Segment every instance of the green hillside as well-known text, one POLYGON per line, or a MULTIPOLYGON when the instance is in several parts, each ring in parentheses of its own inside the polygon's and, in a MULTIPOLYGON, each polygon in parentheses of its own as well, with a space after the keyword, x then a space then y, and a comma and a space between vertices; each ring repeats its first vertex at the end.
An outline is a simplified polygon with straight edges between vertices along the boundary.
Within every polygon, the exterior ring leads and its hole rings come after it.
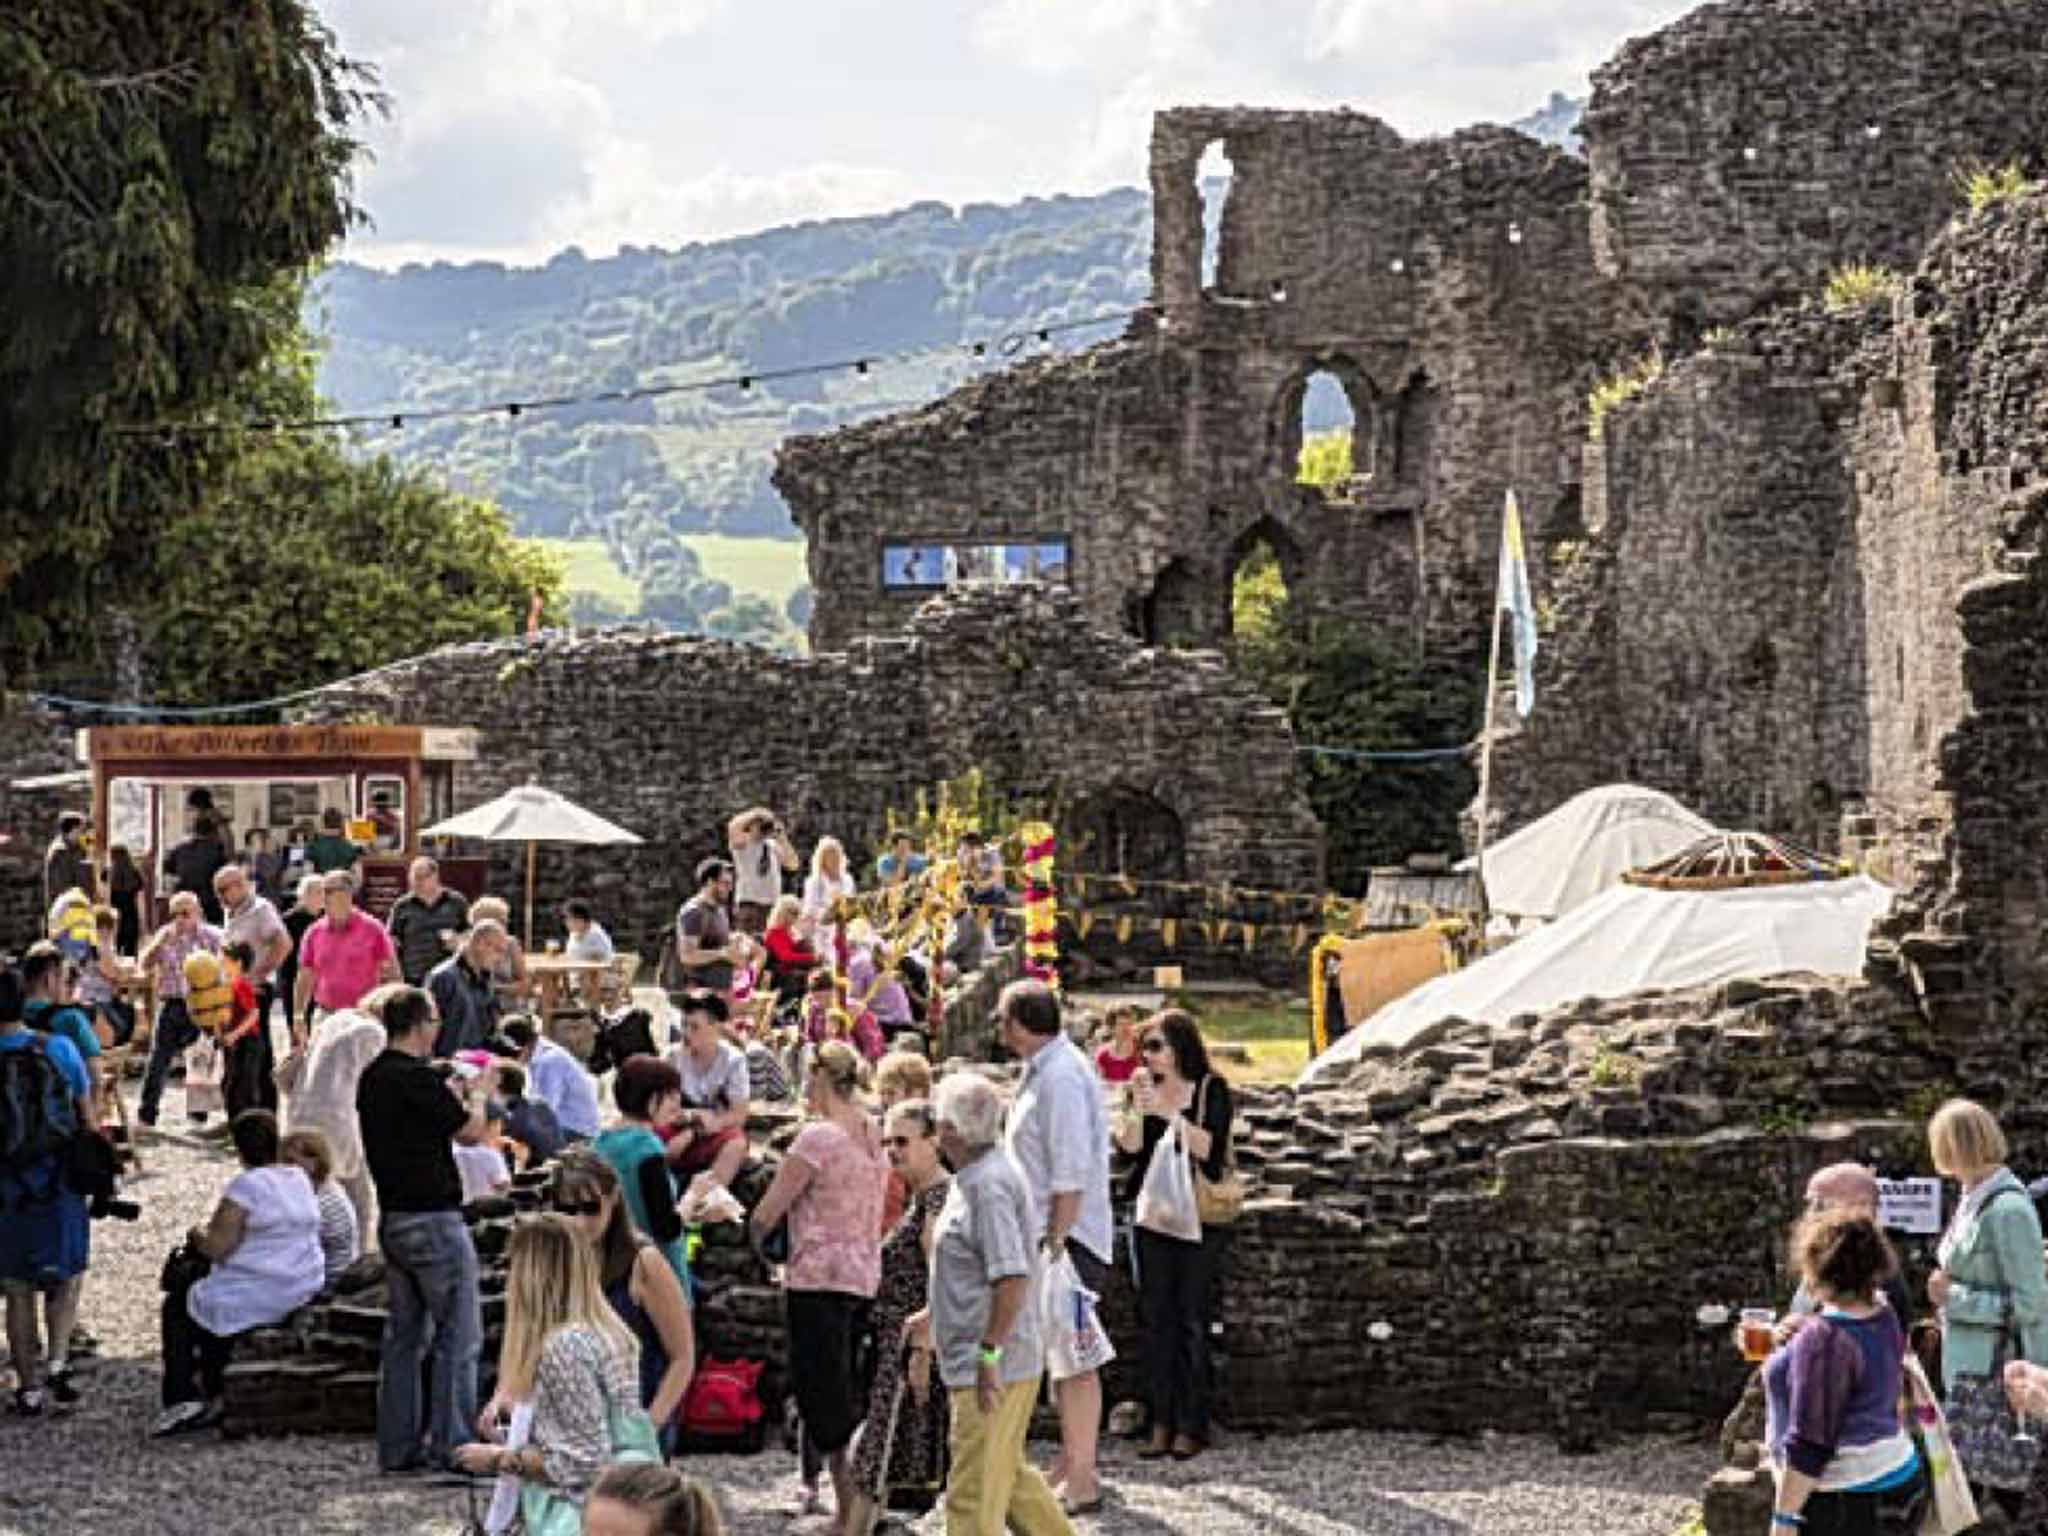
MULTIPOLYGON (((787 622, 803 576, 797 532, 767 477, 782 439, 928 403, 973 376, 1051 346, 1075 350, 1117 335, 1122 321, 1036 340, 1037 327, 1123 313, 1149 299, 1150 205, 1145 193, 1127 188, 1102 194, 954 207, 929 201, 883 215, 807 223, 674 250, 630 246, 599 260, 570 247, 539 268, 439 263, 383 272, 342 262, 321 275, 309 300, 310 318, 327 339, 319 380, 323 392, 347 411, 487 404, 517 398, 700 383, 830 360, 878 358, 864 375, 853 371, 490 418, 436 421, 380 431, 371 446, 504 506, 519 533, 570 542, 590 622, 640 611, 686 627, 708 627, 740 597, 758 598, 746 623, 787 622), (610 552, 616 575, 591 566, 598 544, 610 552)), ((1567 136, 1580 104, 1559 97, 1519 127, 1554 142, 1567 136)), ((1312 400, 1310 428, 1340 425, 1312 400)))

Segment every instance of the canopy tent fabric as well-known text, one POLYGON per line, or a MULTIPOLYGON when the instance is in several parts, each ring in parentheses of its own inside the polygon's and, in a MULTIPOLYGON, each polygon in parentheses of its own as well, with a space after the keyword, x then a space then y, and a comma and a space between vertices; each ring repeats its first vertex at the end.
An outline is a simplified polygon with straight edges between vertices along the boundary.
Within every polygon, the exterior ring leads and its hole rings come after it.
POLYGON ((1485 851, 1484 881, 1490 910, 1520 919, 1554 920, 1619 882, 1625 872, 1666 858, 1719 830, 1668 794, 1631 784, 1613 784, 1584 791, 1485 851))
POLYGON ((1619 883, 1562 918, 1469 967, 1428 983, 1381 1009, 1307 1066, 1297 1086, 1331 1080, 1360 1057, 1368 1045, 1384 1043, 1399 1049, 1440 1019, 1454 1018, 1498 1024, 1585 998, 1612 998, 1653 989, 1675 989, 1791 972, 1860 975, 1871 925, 1892 904, 1890 888, 1861 875, 1840 879, 1727 890, 1663 890, 1619 883))
POLYGON ((524 940, 529 948, 532 943, 537 844, 544 842, 596 845, 641 844, 641 837, 534 783, 513 788, 491 801, 422 830, 420 837, 462 837, 490 842, 527 844, 524 940))

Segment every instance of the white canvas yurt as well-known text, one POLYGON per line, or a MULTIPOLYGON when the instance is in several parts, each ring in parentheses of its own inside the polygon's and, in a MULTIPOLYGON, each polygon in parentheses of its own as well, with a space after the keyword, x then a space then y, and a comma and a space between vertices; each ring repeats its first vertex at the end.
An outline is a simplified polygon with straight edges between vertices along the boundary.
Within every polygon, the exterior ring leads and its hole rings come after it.
POLYGON ((1489 910, 1520 922, 1554 920, 1617 884, 1625 873, 1664 860, 1717 831, 1713 825, 1667 794, 1632 784, 1611 784, 1582 792, 1485 850, 1484 879, 1489 910))
POLYGON ((1793 972, 1860 975, 1871 926, 1891 905, 1891 889, 1822 858, 1755 834, 1719 834, 1654 867, 1630 872, 1615 886, 1512 945, 1465 968, 1431 981, 1382 1008, 1309 1064, 1296 1084, 1301 1087, 1338 1077, 1368 1046, 1383 1043, 1398 1050, 1432 1024, 1449 1017, 1496 1024, 1586 998, 1613 998, 1653 989, 1678 989, 1793 972))

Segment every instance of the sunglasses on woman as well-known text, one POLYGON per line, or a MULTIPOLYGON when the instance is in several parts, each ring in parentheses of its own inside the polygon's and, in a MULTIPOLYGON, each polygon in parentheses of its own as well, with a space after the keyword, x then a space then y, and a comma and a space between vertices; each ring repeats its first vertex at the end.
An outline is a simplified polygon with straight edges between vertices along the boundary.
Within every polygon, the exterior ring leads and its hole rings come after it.
POLYGON ((603 1210, 602 1200, 597 1198, 572 1199, 556 1196, 550 1202, 550 1208, 557 1213, 574 1217, 597 1215, 603 1210))
POLYGON ((1155 1054, 1163 1052, 1167 1049, 1166 1041, 1159 1037, 1150 1037, 1142 1042, 1141 1051, 1146 1054, 1155 1054))

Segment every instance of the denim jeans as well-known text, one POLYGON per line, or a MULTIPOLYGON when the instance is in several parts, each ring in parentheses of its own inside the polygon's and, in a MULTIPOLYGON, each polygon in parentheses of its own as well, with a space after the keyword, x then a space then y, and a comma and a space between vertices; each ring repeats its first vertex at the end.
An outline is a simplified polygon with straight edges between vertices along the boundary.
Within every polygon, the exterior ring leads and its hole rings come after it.
POLYGON ((191 1021, 184 998, 168 998, 163 1001, 155 1022, 137 1117, 145 1124, 155 1125, 168 1071, 175 1058, 199 1038, 198 1031, 191 1021))
POLYGON ((421 1213, 385 1212, 380 1225, 380 1240, 386 1262, 388 1317, 384 1332, 378 1400, 378 1453, 380 1466, 387 1471, 426 1462, 441 1466, 454 1448, 472 1439, 477 1409, 477 1373, 482 1337, 477 1255, 459 1211, 421 1213), (429 1366, 423 1403, 422 1363, 429 1366))

